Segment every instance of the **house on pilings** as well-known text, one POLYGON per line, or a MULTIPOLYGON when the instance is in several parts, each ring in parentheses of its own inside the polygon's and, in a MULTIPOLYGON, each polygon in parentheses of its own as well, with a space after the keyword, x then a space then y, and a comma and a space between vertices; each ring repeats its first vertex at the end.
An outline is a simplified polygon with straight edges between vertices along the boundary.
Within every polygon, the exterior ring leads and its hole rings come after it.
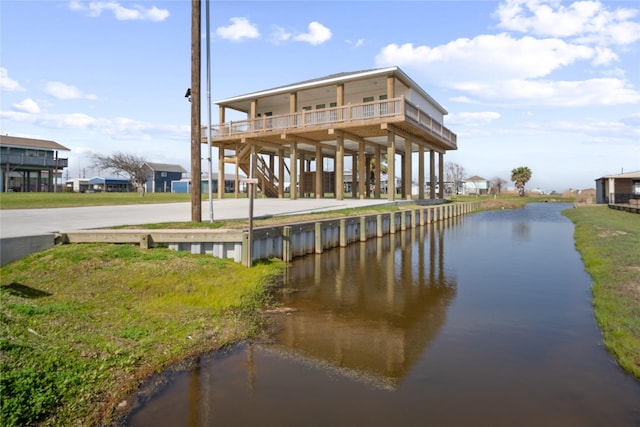
MULTIPOLYGON (((446 110, 398 67, 385 68, 337 74, 216 101, 219 108, 219 124, 211 126, 211 144, 219 149, 219 173, 224 174, 225 165, 234 164, 236 178, 242 173, 258 179, 258 186, 264 196, 285 198, 285 186, 290 189, 289 198, 294 199, 301 197, 334 197, 340 201, 345 197, 345 160, 350 158, 355 182, 351 181, 351 196, 355 198, 385 197, 392 201, 399 197, 410 200, 414 167, 411 153, 417 153, 417 174, 419 183, 430 183, 429 199, 443 198, 444 158, 445 151, 457 149, 457 135, 443 125, 446 110), (387 159, 387 176, 400 176, 400 190, 384 192, 381 183, 383 156, 387 159), (229 109, 247 114, 245 120, 225 121, 229 109)), ((418 186, 418 199, 425 198, 425 184, 418 186)), ((202 142, 208 144, 208 128, 203 127, 202 142)), ((218 186, 218 196, 222 197, 223 188, 218 186)))

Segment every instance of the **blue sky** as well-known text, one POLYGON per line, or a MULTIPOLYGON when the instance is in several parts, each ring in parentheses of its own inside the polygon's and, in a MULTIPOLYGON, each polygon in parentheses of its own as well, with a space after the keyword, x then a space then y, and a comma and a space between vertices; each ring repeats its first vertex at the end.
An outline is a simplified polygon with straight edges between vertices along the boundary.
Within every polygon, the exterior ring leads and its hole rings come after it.
MULTIPOLYGON (((446 153, 445 161, 461 164, 467 174, 509 180, 512 168, 527 165, 534 174, 526 187, 560 191, 594 187, 594 180, 604 175, 640 170, 640 3, 633 1, 583 1, 569 2, 534 0, 472 1, 211 1, 211 95, 212 101, 340 72, 399 66, 450 112, 444 124, 458 134, 458 150, 446 153)), ((118 151, 143 155, 151 162, 174 163, 190 168, 190 105, 183 95, 190 84, 191 1, 55 1, 3 0, 0 4, 0 134, 55 140, 72 150, 61 155, 69 158, 69 178, 99 174, 91 166, 91 153, 110 154, 118 151)), ((217 123, 217 107, 212 108, 213 125, 217 123)), ((202 97, 206 101, 204 73, 202 97)), ((203 125, 208 120, 203 106, 203 125)))

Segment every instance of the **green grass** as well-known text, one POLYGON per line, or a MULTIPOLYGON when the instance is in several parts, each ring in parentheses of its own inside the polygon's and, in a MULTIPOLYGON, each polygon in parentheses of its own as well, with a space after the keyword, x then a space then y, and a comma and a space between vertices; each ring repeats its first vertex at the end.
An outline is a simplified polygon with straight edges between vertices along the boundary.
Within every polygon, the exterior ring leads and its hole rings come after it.
POLYGON ((562 212, 575 223, 575 244, 581 255, 586 268, 593 280, 593 303, 595 316, 602 332, 605 346, 616 358, 623 369, 640 379, 640 215, 611 209, 604 206, 593 206, 567 210, 562 212))
POLYGON ((268 285, 281 275, 283 264, 276 261, 259 263, 250 270, 236 263, 204 255, 196 255, 164 249, 142 250, 137 246, 121 245, 84 244, 59 246, 30 256, 1 267, 0 306, 0 426, 42 425, 99 425, 110 418, 118 403, 135 391, 143 379, 187 358, 247 337, 260 330, 258 311, 268 303, 268 285))
MULTIPOLYGON (((22 209, 68 207, 99 206, 139 204, 191 202, 191 195, 187 193, 147 193, 142 197, 137 192, 119 193, 115 192, 85 193, 62 192, 56 193, 0 193, 0 209, 22 209)), ((200 196, 203 202, 208 200, 208 194, 204 193, 200 196)), ((225 194, 225 198, 233 198, 235 194, 225 194)), ((246 194, 239 194, 239 198, 247 198, 246 194)), ((212 197, 217 198, 216 193, 212 197)))

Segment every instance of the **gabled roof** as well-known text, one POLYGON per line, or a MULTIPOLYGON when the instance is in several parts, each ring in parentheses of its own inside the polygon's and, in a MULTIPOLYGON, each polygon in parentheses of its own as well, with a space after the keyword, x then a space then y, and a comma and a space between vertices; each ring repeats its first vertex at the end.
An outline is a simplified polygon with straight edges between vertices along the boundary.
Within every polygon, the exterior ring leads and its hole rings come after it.
POLYGON ((488 181, 488 180, 482 177, 478 176, 473 176, 465 179, 467 182, 472 181, 488 181))
POLYGON ((56 150, 71 151, 69 148, 65 147, 58 143, 53 141, 47 140, 36 139, 28 138, 16 137, 5 135, 0 135, 0 145, 9 147, 22 148, 42 149, 49 150, 56 150))
POLYGON ((145 165, 146 165, 151 169, 155 171, 168 172, 175 172, 184 173, 188 172, 181 166, 176 164, 168 164, 158 163, 146 162, 145 165))
POLYGON ((334 84, 338 84, 373 77, 389 76, 393 75, 409 87, 415 90, 428 100, 444 114, 448 113, 443 107, 398 67, 394 67, 382 68, 332 74, 324 77, 316 78, 278 87, 250 93, 216 101, 213 102, 218 105, 224 105, 263 97, 290 93, 295 91, 315 88, 334 84))

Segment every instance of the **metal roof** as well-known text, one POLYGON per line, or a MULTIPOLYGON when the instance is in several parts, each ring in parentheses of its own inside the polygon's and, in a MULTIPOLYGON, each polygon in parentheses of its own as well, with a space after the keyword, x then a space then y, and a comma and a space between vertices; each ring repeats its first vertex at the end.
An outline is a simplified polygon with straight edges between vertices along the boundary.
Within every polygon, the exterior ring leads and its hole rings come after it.
POLYGON ((153 163, 149 162, 144 163, 151 169, 155 171, 168 172, 174 172, 185 173, 187 172, 181 165, 173 164, 153 163))
POLYGON ((625 178, 640 179, 640 171, 636 171, 634 172, 625 173, 614 175, 610 175, 604 176, 597 179, 614 178, 624 179, 625 178))
POLYGON ((226 105, 257 98, 282 94, 334 84, 338 84, 373 77, 389 76, 393 75, 409 87, 415 90, 428 100, 444 114, 448 114, 447 110, 434 99, 406 74, 399 67, 396 66, 392 67, 364 70, 352 72, 342 72, 287 85, 250 93, 216 101, 213 102, 218 105, 226 105))
POLYGON ((20 137, 16 137, 5 135, 0 135, 0 145, 9 147, 22 148, 42 149, 49 150, 56 150, 71 151, 70 149, 54 141, 20 137))

